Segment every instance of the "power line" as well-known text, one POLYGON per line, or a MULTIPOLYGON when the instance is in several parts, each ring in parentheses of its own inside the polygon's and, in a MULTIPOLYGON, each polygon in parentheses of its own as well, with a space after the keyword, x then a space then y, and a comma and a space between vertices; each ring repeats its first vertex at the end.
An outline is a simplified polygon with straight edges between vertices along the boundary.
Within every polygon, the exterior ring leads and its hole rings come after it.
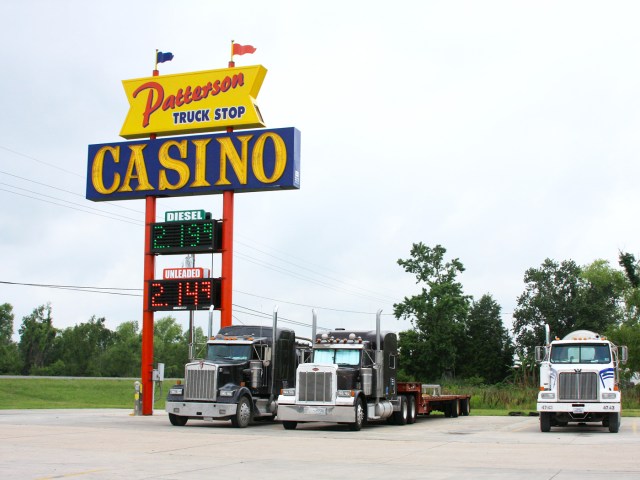
MULTIPOLYGON (((324 281, 260 259, 236 250, 234 255, 243 260, 297 279, 364 299, 380 302, 390 302, 394 299, 387 295, 360 287, 352 283, 347 282, 289 260, 236 240, 236 242, 242 244, 255 251, 290 265, 297 269, 305 270, 316 276, 323 277, 330 282, 324 281), (337 281, 337 285, 331 284, 337 281)), ((37 197, 1 188, 0 190, 17 195, 58 206, 113 220, 120 221, 138 226, 144 226, 144 221, 76 203, 5 183, 0 183, 14 189, 25 191, 37 197), (48 200, 38 197, 46 197, 55 201, 48 200)), ((77 193, 10 173, 1 170, 0 173, 45 187, 51 188, 71 195, 85 197, 77 193)), ((36 158, 0 145, 0 148, 12 153, 76 176, 80 175, 36 158)), ((107 204, 141 214, 145 212, 111 204, 113 202, 103 202, 107 204)), ((299 259, 303 262, 313 265, 305 260, 299 259)), ((265 247, 274 251, 278 251, 270 247, 265 247)))
POLYGON ((140 226, 140 223, 136 223, 126 220, 119 218, 115 218, 108 215, 97 213, 90 212, 79 208, 68 205, 66 205, 47 200, 16 192, 0 188, 0 191, 3 191, 28 198, 34 199, 40 201, 62 207, 78 211, 85 213, 123 222, 132 224, 140 226))
MULTIPOLYGON (((96 208, 83 205, 63 199, 56 197, 44 194, 27 189, 0 182, 0 185, 8 186, 8 187, 34 194, 47 198, 67 203, 71 205, 75 205, 79 207, 104 213, 108 213, 96 208)), ((115 213, 109 213, 108 214, 113 216, 120 217, 129 224, 131 220, 137 222, 136 219, 115 213)), ((4 189, 2 190, 10 193, 19 194, 18 192, 12 192, 9 190, 4 189)), ((36 198, 34 197, 27 196, 30 198, 36 198)), ((85 213, 91 213, 90 211, 85 213)))
MULTIPOLYGON (((100 287, 90 286, 64 285, 17 282, 6 281, 0 280, 0 284, 19 286, 25 286, 77 291, 87 293, 93 293, 128 296, 141 297, 142 293, 121 293, 124 292, 141 292, 141 288, 100 287)), ((236 290, 234 292, 265 299, 281 303, 312 308, 319 310, 333 311, 342 313, 365 314, 375 314, 370 312, 363 312, 326 307, 297 303, 284 300, 280 300, 236 290)), ((243 308, 256 312, 263 313, 240 305, 234 305, 243 308)))

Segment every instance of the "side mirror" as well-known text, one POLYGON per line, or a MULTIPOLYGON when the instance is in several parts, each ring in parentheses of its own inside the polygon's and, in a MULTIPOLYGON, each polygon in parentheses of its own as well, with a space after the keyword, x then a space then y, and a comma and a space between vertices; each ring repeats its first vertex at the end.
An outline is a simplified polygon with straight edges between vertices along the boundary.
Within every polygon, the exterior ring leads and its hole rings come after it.
POLYGON ((536 346, 535 349, 535 358, 537 363, 544 361, 548 359, 548 347, 546 346, 536 346))
POLYGON ((272 356, 272 348, 270 347, 266 347, 264 351, 264 359, 263 359, 265 367, 267 367, 270 365, 272 356))
POLYGON ((627 346, 621 346, 619 347, 620 355, 620 361, 622 364, 626 364, 628 360, 628 350, 627 346))

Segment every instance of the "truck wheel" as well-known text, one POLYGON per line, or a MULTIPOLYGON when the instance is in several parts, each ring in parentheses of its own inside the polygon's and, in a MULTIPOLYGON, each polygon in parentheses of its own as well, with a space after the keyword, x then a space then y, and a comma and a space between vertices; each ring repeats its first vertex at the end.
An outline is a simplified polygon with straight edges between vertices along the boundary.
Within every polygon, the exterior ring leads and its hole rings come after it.
POLYGON ((551 424, 551 413, 547 412, 541 412, 540 415, 540 428, 541 432, 550 432, 551 424))
POLYGON ((408 405, 408 414, 407 423, 409 424, 413 424, 415 423, 417 418, 416 401, 414 395, 409 395, 408 397, 407 395, 408 405))
POLYGON ((454 400, 451 404, 451 417, 453 418, 457 418, 458 416, 459 404, 458 400, 454 400))
POLYGON ((188 417, 175 415, 176 414, 169 413, 168 415, 169 417, 170 423, 175 426, 185 426, 188 420, 188 417))
POLYGON ((356 404, 354 408, 355 418, 355 422, 349 425, 352 431, 357 431, 361 430, 362 426, 364 425, 365 417, 365 412, 362 401, 361 399, 357 399, 356 404))
POLYGON ((408 413, 408 409, 406 400, 404 396, 400 396, 399 399, 400 403, 400 407, 399 411, 394 411, 393 413, 394 423, 397 425, 404 425, 407 423, 408 413))
POLYGON ((251 406, 249 400, 246 396, 242 396, 239 400, 236 413, 231 419, 232 425, 238 428, 244 428, 248 426, 251 420, 251 406))
POLYGON ((282 422, 284 429, 289 430, 295 430, 297 426, 297 422, 293 421, 284 421, 282 422))
POLYGON ((470 412, 470 400, 466 398, 460 400, 460 415, 465 416, 469 416, 470 412))
POLYGON ((620 425, 620 413, 616 412, 617 413, 610 413, 609 416, 609 423, 608 427, 610 433, 618 433, 620 425))

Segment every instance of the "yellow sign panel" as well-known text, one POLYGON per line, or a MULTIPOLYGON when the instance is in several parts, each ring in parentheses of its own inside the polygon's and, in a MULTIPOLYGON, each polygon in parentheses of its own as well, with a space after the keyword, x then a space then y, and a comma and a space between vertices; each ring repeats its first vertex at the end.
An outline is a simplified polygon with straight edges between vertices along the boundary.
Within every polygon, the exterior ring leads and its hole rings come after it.
POLYGON ((184 134, 225 130, 228 126, 236 129, 265 127, 263 120, 255 101, 267 71, 262 65, 149 77, 122 81, 130 107, 120 134, 125 139, 148 138, 151 134, 162 135, 184 134))

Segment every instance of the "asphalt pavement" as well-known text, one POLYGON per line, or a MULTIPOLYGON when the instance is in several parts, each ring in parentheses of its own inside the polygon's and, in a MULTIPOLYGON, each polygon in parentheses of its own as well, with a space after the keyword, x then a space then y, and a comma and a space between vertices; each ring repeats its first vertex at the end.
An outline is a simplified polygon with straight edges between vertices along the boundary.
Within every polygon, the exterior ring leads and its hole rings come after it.
POLYGON ((260 422, 243 429, 233 428, 229 422, 190 421, 185 427, 172 426, 164 412, 158 410, 151 416, 133 416, 129 410, 101 409, 93 410, 0 410, 0 479, 229 479, 285 480, 290 479, 451 479, 600 480, 604 478, 623 480, 640 478, 640 460, 635 456, 640 450, 640 419, 623 417, 620 432, 614 435, 603 427, 583 426, 555 428, 549 433, 540 433, 537 417, 495 417, 475 416, 452 418, 437 416, 421 418, 413 425, 397 426, 380 423, 365 426, 360 432, 352 432, 345 425, 322 424, 300 424, 296 430, 284 430, 279 422, 260 422))

